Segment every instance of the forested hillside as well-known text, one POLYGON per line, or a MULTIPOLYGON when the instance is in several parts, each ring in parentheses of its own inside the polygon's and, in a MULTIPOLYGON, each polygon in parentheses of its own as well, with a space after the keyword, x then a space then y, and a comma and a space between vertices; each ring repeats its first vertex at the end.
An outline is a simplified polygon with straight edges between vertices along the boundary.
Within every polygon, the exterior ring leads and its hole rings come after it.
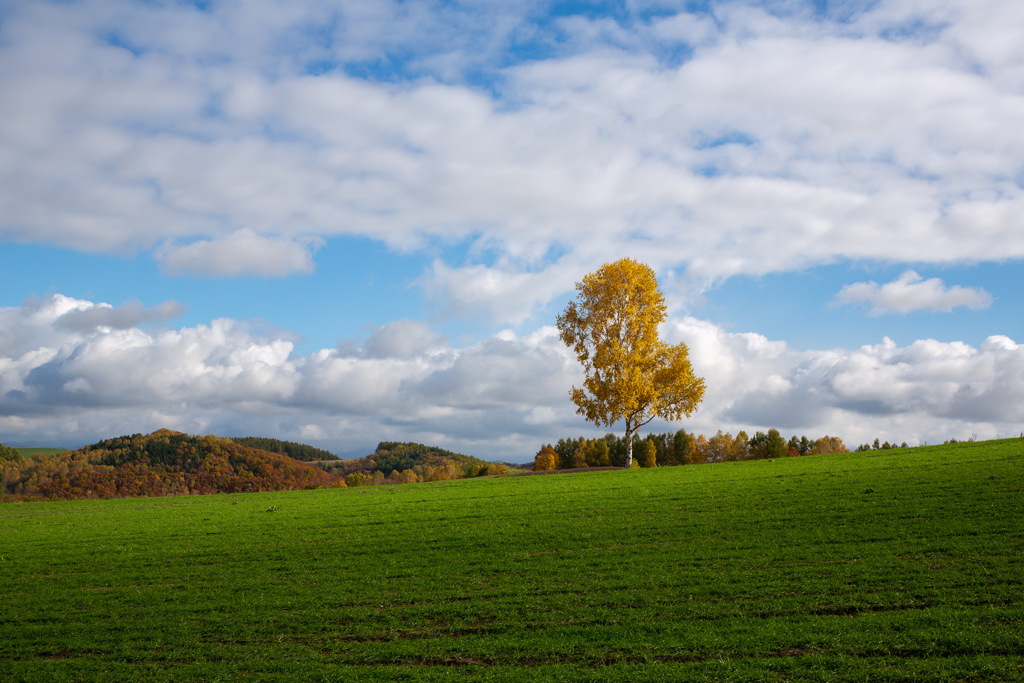
POLYGON ((138 434, 110 439, 76 450, 48 456, 39 455, 19 461, 0 460, 0 500, 58 500, 291 490, 332 486, 345 486, 343 482, 317 468, 284 455, 251 448, 217 436, 193 436, 162 429, 149 435, 138 434))
POLYGON ((332 454, 307 445, 258 437, 225 438, 214 436, 194 436, 163 429, 148 435, 137 434, 108 439, 74 451, 25 457, 15 449, 0 447, 0 501, 135 497, 286 490, 326 487, 365 486, 438 481, 510 473, 508 464, 488 462, 475 457, 417 443, 381 442, 373 454, 354 460, 341 460, 332 454), (315 466, 301 461, 309 458, 320 460, 315 466))
POLYGON ((312 461, 341 460, 337 456, 328 451, 305 444, 264 437, 232 437, 231 440, 238 444, 252 448, 286 455, 294 459, 307 462, 312 461))

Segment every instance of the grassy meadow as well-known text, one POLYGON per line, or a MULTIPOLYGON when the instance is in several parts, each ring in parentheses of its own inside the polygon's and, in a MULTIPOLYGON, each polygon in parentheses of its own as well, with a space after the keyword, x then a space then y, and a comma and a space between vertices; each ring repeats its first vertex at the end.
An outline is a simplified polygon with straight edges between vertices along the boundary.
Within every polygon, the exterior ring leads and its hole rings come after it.
POLYGON ((0 505, 0 681, 448 681, 1003 681, 1024 679, 1024 439, 910 449, 653 469, 460 480, 439 483, 276 493, 0 505))

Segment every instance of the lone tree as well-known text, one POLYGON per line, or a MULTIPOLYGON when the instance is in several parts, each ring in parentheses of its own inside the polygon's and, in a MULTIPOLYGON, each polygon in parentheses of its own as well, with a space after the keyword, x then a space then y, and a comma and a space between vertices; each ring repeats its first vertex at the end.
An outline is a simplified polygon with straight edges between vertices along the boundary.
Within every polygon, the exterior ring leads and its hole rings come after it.
POLYGON ((561 340, 575 352, 585 371, 584 388, 572 387, 571 396, 579 414, 598 425, 611 426, 621 420, 625 420, 626 466, 632 467, 633 434, 656 417, 677 421, 692 414, 702 399, 705 387, 703 378, 694 377, 685 343, 670 346, 658 339, 658 325, 666 318, 666 306, 653 269, 627 257, 603 266, 577 283, 578 299, 571 302, 557 320, 561 340))

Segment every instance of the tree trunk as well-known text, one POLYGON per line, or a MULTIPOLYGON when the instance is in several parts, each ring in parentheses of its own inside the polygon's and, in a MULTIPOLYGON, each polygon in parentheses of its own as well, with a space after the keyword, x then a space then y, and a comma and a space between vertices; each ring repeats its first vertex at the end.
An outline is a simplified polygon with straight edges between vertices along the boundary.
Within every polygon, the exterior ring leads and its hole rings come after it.
POLYGON ((633 436, 634 430, 631 421, 627 420, 625 437, 626 443, 626 461, 625 466, 628 470, 632 467, 633 459, 632 455, 633 443, 633 436))

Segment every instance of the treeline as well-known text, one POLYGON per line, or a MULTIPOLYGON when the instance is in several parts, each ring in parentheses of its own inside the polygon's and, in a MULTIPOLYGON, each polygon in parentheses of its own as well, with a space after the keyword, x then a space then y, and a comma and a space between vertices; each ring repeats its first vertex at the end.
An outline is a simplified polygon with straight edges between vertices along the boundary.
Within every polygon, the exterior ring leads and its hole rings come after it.
POLYGON ((321 463, 317 465, 335 476, 342 477, 347 486, 364 486, 439 481, 482 476, 501 476, 509 473, 512 469, 508 464, 488 462, 478 458, 412 442, 380 442, 374 453, 359 459, 341 461, 337 463, 321 463))
MULTIPOLYGON (((634 466, 643 467, 669 466, 797 456, 848 451, 840 438, 827 435, 814 440, 793 435, 788 441, 773 427, 766 432, 757 432, 750 438, 745 431, 740 431, 735 437, 720 430, 710 438, 690 433, 683 429, 662 434, 653 434, 646 437, 634 436, 633 446, 634 466)), ((533 470, 572 469, 588 467, 624 467, 626 462, 626 440, 622 437, 610 433, 601 438, 560 439, 556 444, 546 444, 535 456, 533 470)))
POLYGON ((138 434, 105 440, 80 449, 47 456, 38 455, 18 461, 5 459, 0 462, 0 501, 88 499, 292 490, 345 485, 322 470, 284 455, 251 448, 217 436, 193 436, 162 429, 149 435, 138 434))
POLYGON ((231 440, 238 444, 251 448, 286 455, 297 460, 308 462, 313 461, 340 460, 339 457, 328 451, 305 444, 264 437, 250 437, 232 437, 231 440))

